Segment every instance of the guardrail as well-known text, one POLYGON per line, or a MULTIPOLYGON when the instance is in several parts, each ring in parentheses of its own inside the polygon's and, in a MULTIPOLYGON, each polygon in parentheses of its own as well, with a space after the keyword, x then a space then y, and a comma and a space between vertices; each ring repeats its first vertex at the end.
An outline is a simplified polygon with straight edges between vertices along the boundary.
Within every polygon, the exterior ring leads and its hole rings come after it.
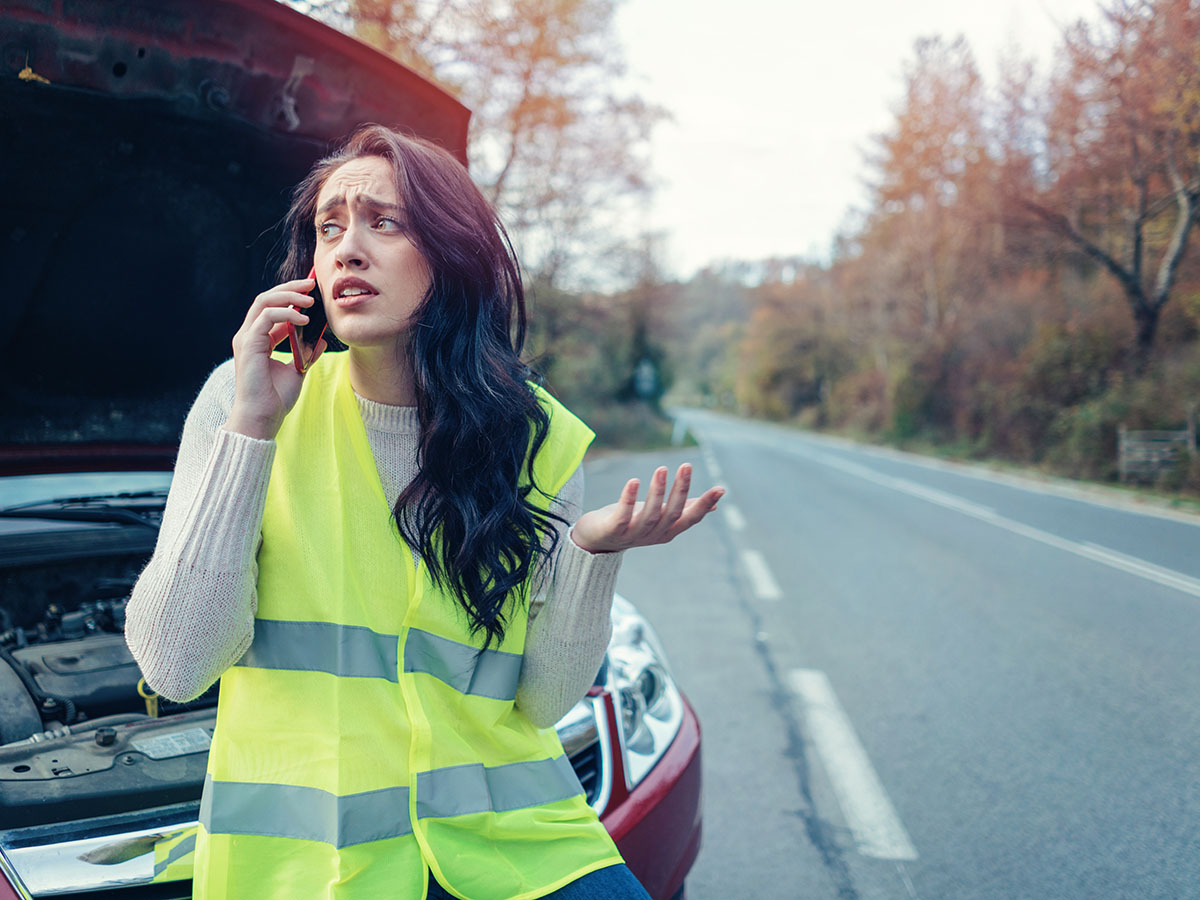
POLYGON ((1197 454, 1196 421, 1196 411, 1194 406, 1189 410, 1187 426, 1181 430, 1128 430, 1124 424, 1119 426, 1118 441, 1118 459, 1120 480, 1123 484, 1131 480, 1152 481, 1162 472, 1174 466, 1184 453, 1190 456, 1197 454))

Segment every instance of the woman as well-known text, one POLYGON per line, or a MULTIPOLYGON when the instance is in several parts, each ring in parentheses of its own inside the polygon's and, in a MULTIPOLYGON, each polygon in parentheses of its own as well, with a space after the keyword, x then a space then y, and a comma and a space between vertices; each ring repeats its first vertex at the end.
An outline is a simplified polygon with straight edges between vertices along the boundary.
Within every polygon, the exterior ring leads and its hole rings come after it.
POLYGON ((489 900, 543 897, 645 897, 585 800, 552 726, 587 690, 608 645, 610 602, 621 550, 670 540, 716 507, 719 487, 688 501, 690 466, 682 466, 668 495, 666 469, 654 472, 644 505, 632 479, 614 504, 580 516, 582 455, 593 435, 567 410, 531 383, 519 356, 524 334, 524 305, 518 267, 494 213, 457 160, 433 145, 369 125, 316 167, 296 190, 287 220, 286 281, 256 297, 233 341, 233 359, 213 372, 188 417, 158 546, 128 605, 126 637, 151 687, 171 699, 188 700, 222 677, 221 697, 202 804, 195 873, 196 896, 205 898, 454 897, 489 900), (332 331, 349 350, 321 356, 304 375, 273 351, 292 326, 303 326, 318 285, 332 331), (316 281, 295 277, 312 266, 316 281))

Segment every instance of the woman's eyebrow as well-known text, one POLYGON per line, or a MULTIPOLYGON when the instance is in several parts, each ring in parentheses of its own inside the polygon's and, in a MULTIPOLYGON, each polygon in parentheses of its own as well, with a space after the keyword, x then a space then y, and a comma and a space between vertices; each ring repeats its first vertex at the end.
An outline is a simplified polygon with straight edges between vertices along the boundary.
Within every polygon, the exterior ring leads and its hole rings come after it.
MULTIPOLYGON (((354 199, 355 205, 369 208, 377 211, 389 213, 393 215, 402 216, 404 212, 404 208, 397 204, 389 203, 359 193, 354 199)), ((344 196, 340 195, 331 198, 317 210, 316 216, 321 216, 335 209, 344 208, 347 204, 344 196)))

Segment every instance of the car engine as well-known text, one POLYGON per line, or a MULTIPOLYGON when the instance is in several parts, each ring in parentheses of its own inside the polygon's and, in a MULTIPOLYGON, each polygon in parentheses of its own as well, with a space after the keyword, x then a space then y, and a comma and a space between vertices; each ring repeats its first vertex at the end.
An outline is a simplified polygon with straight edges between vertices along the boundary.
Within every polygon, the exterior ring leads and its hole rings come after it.
POLYGON ((102 576, 93 580, 87 599, 71 607, 68 601, 24 604, 17 614, 7 602, 0 610, 0 828, 17 828, 75 818, 109 815, 196 799, 202 784, 215 717, 217 686, 184 705, 156 697, 146 686, 123 638, 125 608, 135 575, 127 573, 122 577, 102 576))

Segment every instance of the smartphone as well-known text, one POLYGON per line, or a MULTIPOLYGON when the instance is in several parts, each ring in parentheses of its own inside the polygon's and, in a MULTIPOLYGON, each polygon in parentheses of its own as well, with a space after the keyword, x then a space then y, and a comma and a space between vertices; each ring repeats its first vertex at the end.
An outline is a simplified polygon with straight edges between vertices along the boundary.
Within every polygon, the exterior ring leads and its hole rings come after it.
MULTIPOLYGON (((327 328, 327 318, 319 289, 315 284, 311 292, 315 300, 313 305, 302 310, 309 318, 307 325, 297 326, 292 323, 287 323, 287 330, 295 367, 299 373, 304 374, 314 361, 318 346, 327 328)), ((316 271, 314 266, 307 277, 315 282, 316 271)))

